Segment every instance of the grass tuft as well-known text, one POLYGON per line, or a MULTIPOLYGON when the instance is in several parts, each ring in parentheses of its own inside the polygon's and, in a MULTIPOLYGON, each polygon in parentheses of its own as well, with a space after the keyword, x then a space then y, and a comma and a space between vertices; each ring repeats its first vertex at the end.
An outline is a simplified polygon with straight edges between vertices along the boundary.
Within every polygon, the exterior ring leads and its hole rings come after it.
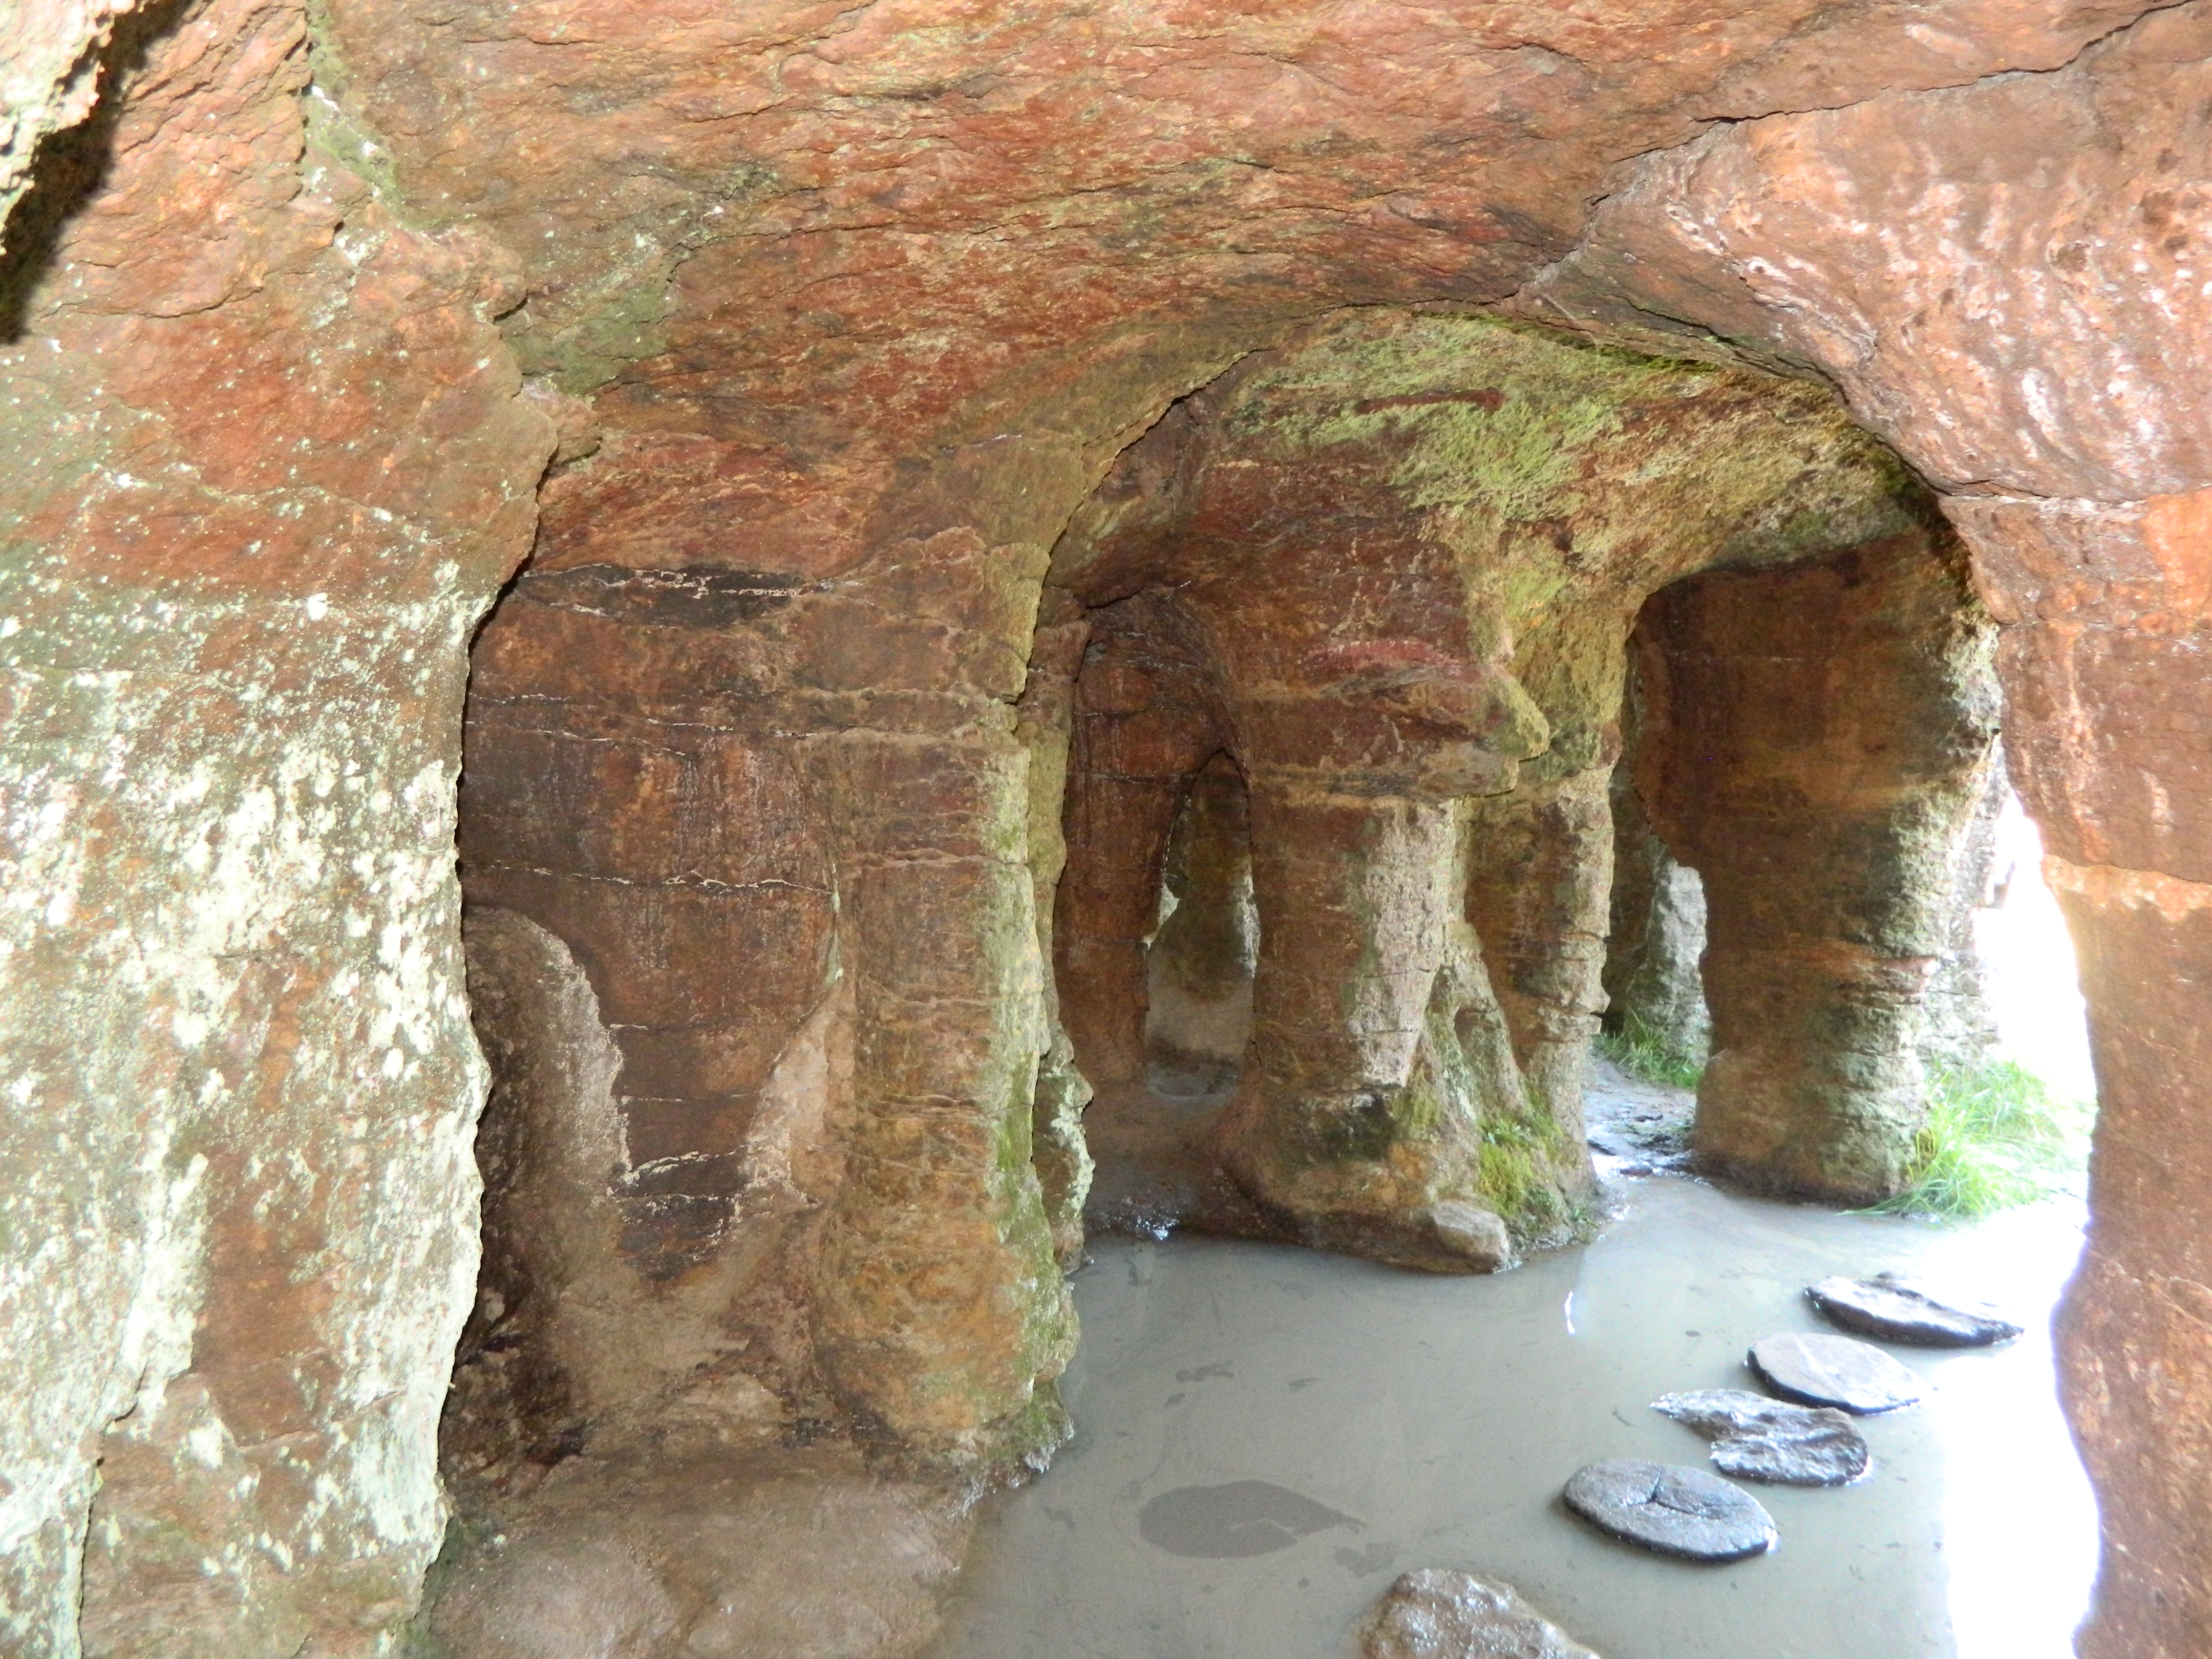
POLYGON ((1874 1212, 1919 1215, 1943 1220, 1970 1220, 2069 1191, 2078 1191, 2087 1164, 2093 1105, 2057 1098, 2041 1079, 2013 1061, 1995 1061, 1968 1068, 1930 1071, 1928 1118, 1917 1137, 1912 1183, 1904 1193, 1872 1208, 1874 1212))
POLYGON ((1601 1033, 1597 1040, 1600 1051, 1624 1072, 1644 1080, 1680 1089, 1695 1090, 1702 1079, 1705 1059, 1686 1052, 1632 1013, 1620 1031, 1601 1033))

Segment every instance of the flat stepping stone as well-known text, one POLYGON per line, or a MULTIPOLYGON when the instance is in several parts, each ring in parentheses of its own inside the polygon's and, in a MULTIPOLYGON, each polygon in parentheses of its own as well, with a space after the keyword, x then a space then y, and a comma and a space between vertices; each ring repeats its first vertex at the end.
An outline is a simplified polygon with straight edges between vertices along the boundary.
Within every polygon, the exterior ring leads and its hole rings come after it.
POLYGON ((1826 1316, 1845 1329, 1892 1342, 1932 1347, 1985 1346, 2010 1340, 2021 1335, 2022 1328, 1983 1307, 1945 1302, 1905 1276, 1886 1272, 1871 1279, 1856 1280, 1838 1277, 1824 1279, 1808 1288, 1807 1297, 1826 1316))
POLYGON ((1653 1409, 1708 1437, 1713 1462, 1726 1474, 1751 1480, 1805 1486, 1835 1486, 1863 1478, 1872 1465, 1869 1448, 1844 1413, 1833 1409, 1791 1404, 1743 1390, 1715 1389, 1671 1393, 1653 1402, 1653 1409))
POLYGON ((1431 1567, 1402 1575, 1382 1599, 1368 1629, 1363 1650, 1365 1659, 1600 1659, 1592 1650, 1572 1641, 1526 1604, 1511 1587, 1456 1571, 1431 1567))
POLYGON ((1747 1363, 1772 1392, 1785 1400, 1812 1406, 1833 1407, 1859 1415, 1877 1414, 1915 1404, 1925 1396, 1926 1386, 1919 1377, 1881 1350, 1852 1338, 1821 1334, 1786 1333, 1761 1339, 1749 1352, 1747 1363))
POLYGON ((1599 1528, 1620 1539, 1662 1553, 1698 1561, 1726 1562, 1762 1554, 1773 1548, 1778 1537, 1771 1517, 1751 1495, 1723 1480, 1698 1469, 1621 1458, 1593 1464, 1576 1473, 1562 1493, 1568 1508, 1599 1528))

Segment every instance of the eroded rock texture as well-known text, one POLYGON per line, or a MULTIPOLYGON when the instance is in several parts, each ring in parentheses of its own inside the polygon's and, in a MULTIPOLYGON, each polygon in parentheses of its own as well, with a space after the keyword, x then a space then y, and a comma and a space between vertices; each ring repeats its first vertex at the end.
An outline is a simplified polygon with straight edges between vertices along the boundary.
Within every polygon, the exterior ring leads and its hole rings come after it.
MULTIPOLYGON (((1092 609, 1076 706, 1056 940, 1062 1010, 1079 1066, 1110 1097, 1143 1087, 1149 951, 1179 949, 1158 900, 1178 813, 1199 818, 1225 762, 1246 790, 1257 945, 1250 1046, 1214 1141, 1237 1187, 1289 1232, 1425 1266, 1453 1266, 1459 1234, 1424 1218, 1439 1203, 1498 1213, 1525 1243, 1558 1237, 1590 1189, 1580 1115, 1582 1061, 1596 1024, 1613 833, 1608 803, 1631 627, 1652 591, 1711 567, 1797 571, 1825 554, 1900 572, 1968 677, 1985 633, 1914 488, 1816 398, 1773 383, 1591 350, 1476 318, 1362 313, 1317 325, 1185 400, 1123 457, 1056 550, 1050 583, 1092 609)), ((1848 726, 1869 697, 1940 749, 1943 781, 1978 763, 1988 733, 1954 734, 1903 662, 1869 658, 1831 678, 1778 662, 1778 687, 1683 686, 1681 699, 1726 720, 1747 690, 1766 705, 1762 740, 1802 747, 1808 710, 1848 726)), ((1809 631, 1876 653, 1879 605, 1856 617, 1820 598, 1807 611, 1809 631)), ((1800 836, 1823 835, 1832 802, 1769 788, 1765 806, 1800 836)), ((1860 790, 1926 793, 1869 750, 1852 776, 1860 790)), ((1937 799, 1919 828, 1939 866, 1960 816, 1937 799)), ((1901 1170, 1919 1101, 1907 1086, 1886 1150, 1901 1170)), ((1928 878, 1896 860, 1865 873, 1869 891, 1928 878)), ((1824 890, 1805 900, 1823 918, 1860 898, 1824 890)), ((1777 899, 1796 873, 1774 864, 1755 884, 1777 899)), ((1904 1027, 1863 1044, 1887 1064, 1904 1027)), ((1779 1160, 1764 1149, 1746 1159, 1762 1176, 1779 1160)))
POLYGON ((305 133, 301 17, 280 7, 217 3, 177 13, 106 68, 106 174, 66 222, 46 203, 48 262, 10 288, 0 424, 16 458, 4 516, 6 957, 5 1336, 12 1379, 0 1417, 0 1649, 27 1655, 267 1656, 368 1651, 410 1610, 445 1523, 432 1448, 454 1339, 474 1290, 477 1176, 469 1146, 483 1073, 467 1029, 450 842, 468 633, 529 543, 532 489, 552 439, 486 319, 511 292, 465 242, 409 229, 305 133))
POLYGON ((508 291, 465 246, 400 224, 303 129, 301 18, 283 8, 214 3, 179 14, 107 68, 106 173, 75 217, 40 221, 47 264, 11 289, 0 422, 17 458, 4 519, 7 801, 7 1334, 11 1383, 0 1425, 0 1646, 25 1654, 268 1655, 366 1650, 408 1613, 445 1523, 430 1441, 476 1269, 476 1170, 468 1148, 483 1073, 467 1032, 451 856, 468 631, 529 544, 532 489, 551 441, 486 319, 508 291))
POLYGON ((1473 1212, 1536 1218, 1577 1191, 1572 1073, 1596 1007, 1610 735, 1627 625, 1650 592, 1693 572, 1858 557, 1928 530, 1820 392, 1755 380, 1747 364, 1820 379, 1942 493, 2001 637, 2009 753, 2081 937, 2105 1101, 2091 1254, 2065 1328, 2069 1390, 2113 1543, 2087 1652, 2172 1659, 2212 1648, 2212 1453, 2194 1431, 2212 1390, 2212 1143, 2201 1134, 2205 765, 2207 5, 2110 0, 1280 8, 635 5, 617 0, 328 0, 308 22, 294 0, 33 1, 9 14, 0 190, 37 180, 5 228, 9 521, 9 1352, 27 1379, 4 1423, 7 1639, 28 1653, 374 1651, 404 1617, 439 1527, 431 1435, 475 1254, 466 1130, 478 1095, 447 843, 468 629, 532 541, 531 492, 551 453, 532 563, 479 643, 462 830, 501 1092, 489 1159, 510 1168, 462 1389, 494 1463, 756 1380, 880 1439, 970 1463, 1048 1443, 1069 1327, 1055 1262, 1079 1247, 1086 1030, 1143 1055, 1143 973, 1112 1027, 1064 973, 1069 896, 1098 885, 1058 780, 1109 720, 1164 711, 1132 753, 1127 798, 1227 752, 1248 785, 1260 1044, 1219 1145, 1248 1195, 1306 1235, 1431 1261, 1473 1212), (1486 306, 1723 368, 1653 368, 1448 313, 1486 306), (624 1370, 572 1346, 598 1306, 625 1343, 624 1370), (1144 671, 1083 689, 1094 643, 1144 671))
MULTIPOLYGON (((702 506, 667 446, 608 445, 592 463, 549 483, 538 552, 477 647, 460 847, 471 901, 530 918, 581 963, 620 1065, 611 1085, 621 1152, 609 1190, 623 1269, 657 1288, 659 1321, 687 1323, 690 1346, 726 1356, 746 1346, 784 1389, 830 1392, 878 1432, 965 1457, 1049 1442, 1057 1431, 1048 1393, 1072 1334, 1030 1150, 1036 1073, 1046 1041, 1027 838, 1027 754, 1014 732, 1021 659, 972 629, 1004 611, 1030 617, 1040 549, 1025 584, 1011 549, 990 562, 970 537, 902 544, 862 569, 794 526, 785 545, 756 540, 744 571, 669 546, 660 520, 673 505, 702 506), (791 1152, 826 1163, 811 1185, 773 1171, 791 1152)), ((716 521, 760 487, 738 473, 711 506, 716 521)))
POLYGON ((1963 831, 1954 842, 1943 921, 1944 941, 1926 998, 1926 1018, 1918 1047, 1925 1065, 1966 1070, 1987 1062, 1999 1046, 2000 1034, 1990 1000, 1990 964, 1982 957, 1978 941, 1977 919, 1980 911, 2002 901, 1997 860, 1999 821, 2013 794, 2000 744, 1993 749, 1963 831))
POLYGON ((1574 1643, 1528 1605, 1511 1588, 1450 1570, 1429 1568, 1402 1575, 1384 1596, 1362 1639, 1365 1659, 1483 1659, 1483 1656, 1510 1656, 1510 1659, 1596 1659, 1590 1650, 1574 1643))
POLYGON ((1857 1204, 1900 1190, 1924 1108, 1918 1049, 1926 994, 1950 944, 1952 864, 1980 799, 1997 715, 1987 669, 1991 633, 1966 597, 1948 535, 1924 530, 1812 566, 1774 572, 1716 574, 1672 587, 1653 602, 1638 633, 1644 718, 1637 760, 1638 793, 1668 844, 1701 874, 1709 920, 1701 975, 1712 1016, 1712 1054, 1701 1082, 1693 1144, 1702 1164, 1752 1185, 1857 1204))

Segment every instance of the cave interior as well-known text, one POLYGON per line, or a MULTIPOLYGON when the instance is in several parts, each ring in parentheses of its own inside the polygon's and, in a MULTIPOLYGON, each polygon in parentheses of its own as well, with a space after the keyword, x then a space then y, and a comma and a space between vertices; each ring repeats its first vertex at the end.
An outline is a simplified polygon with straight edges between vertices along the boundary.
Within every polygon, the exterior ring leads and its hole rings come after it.
POLYGON ((2055 1325, 2061 1399, 2100 1504, 2104 1553, 2081 1659, 2212 1655, 2212 1134, 2205 1126, 2212 866, 2211 2, 1832 7, 1796 0, 1638 7, 874 4, 625 7, 614 0, 31 0, 1 163, 0 416, 21 460, 0 495, 8 1125, 0 1148, 11 1384, 0 1424, 0 1650, 34 1656, 433 1656, 443 1659, 920 1654, 970 1543, 977 1495, 1037 1477, 1076 1434, 1058 1389, 1079 1336, 1069 1279, 1106 1233, 1260 1239, 1440 1276, 1507 1273, 1607 1226, 1583 1109, 1594 1040, 1631 1020, 1706 1057, 1686 1155, 1731 1193, 1852 1211, 1911 1182, 1935 1067, 1987 1045, 1972 944, 1998 806, 2019 792, 2076 945, 2100 1094, 2087 1248, 2055 1325))

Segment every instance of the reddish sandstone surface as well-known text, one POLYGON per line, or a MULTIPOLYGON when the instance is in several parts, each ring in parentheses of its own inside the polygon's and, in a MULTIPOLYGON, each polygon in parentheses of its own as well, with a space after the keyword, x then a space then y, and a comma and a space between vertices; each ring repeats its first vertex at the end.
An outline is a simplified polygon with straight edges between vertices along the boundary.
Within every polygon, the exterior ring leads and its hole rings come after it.
POLYGON ((479 243, 409 229, 356 177, 304 145, 302 19, 278 7, 222 3, 176 16, 112 64, 94 141, 111 153, 97 190, 65 223, 19 211, 9 234, 52 245, 42 285, 9 292, 22 331, 0 353, 13 481, 5 508, 9 1079, 4 1178, 9 1256, 2 1646, 21 1654, 365 1652, 410 1612, 445 1522, 432 1449, 450 1348, 474 1291, 476 1173, 469 1146, 483 1066, 469 1041, 448 837, 468 633, 530 544, 533 485, 553 441, 486 319, 509 291, 479 243))
POLYGON ((1143 1070, 1148 952, 1164 861, 1176 811, 1211 757, 1231 757, 1251 796, 1249 835, 1258 939, 1249 1060, 1217 1136, 1236 1183, 1290 1232, 1413 1263, 1446 1267, 1458 1253, 1419 1232, 1436 1202, 1499 1212, 1524 1243, 1560 1236, 1591 1190, 1581 1127, 1582 1062, 1594 1030, 1612 832, 1607 807, 1631 625, 1652 592, 1716 566, 1742 572, 1746 600, 1717 631, 1770 677, 1709 672, 1715 642, 1684 641, 1671 715, 1685 733, 1664 767, 1655 672, 1650 790, 1683 855, 1707 866, 1731 921, 1711 972, 1760 981, 1807 941, 1738 934, 1734 908, 1788 912, 1897 983, 1890 1028, 1845 1030, 1862 988, 1826 979, 1745 1024, 1736 1046, 1796 1052, 1812 1073, 1890 1066, 1890 1079, 1814 1088, 1794 1106, 1766 1084, 1753 1090, 1794 1163, 1762 1150, 1730 1159, 1717 1091, 1711 1160, 1779 1189, 1857 1202, 1899 1186, 1920 1110, 1912 1030, 1935 949, 1905 914, 1931 918, 1990 742, 1986 623, 1966 588, 1954 543, 1917 487, 1803 388, 1565 347, 1554 337, 1465 317, 1364 313, 1314 326, 1186 400, 1121 460, 1056 550, 1050 582, 1097 607, 1076 695, 1056 976, 1075 1058, 1116 1117, 1143 1070), (1808 639, 1795 654, 1759 636, 1771 606, 1799 617, 1808 639), (1689 801, 1726 831, 1692 828, 1689 801), (1782 578, 1812 560, 1826 575, 1782 578))
MULTIPOLYGON (((2065 1317, 2068 1391, 2112 1542, 2086 1654, 2176 1659, 2212 1648, 2207 1539, 2212 1232, 2198 1114, 2208 851, 2206 245, 2212 8, 2134 0, 1746 1, 1646 6, 1118 3, 1078 11, 909 0, 854 7, 330 0, 193 0, 129 7, 37 0, 10 15, 0 185, 37 184, 7 221, 0 415, 21 467, 5 503, 9 1075, 9 1351, 26 1379, 2 1419, 7 1641, 36 1654, 368 1652, 407 1616, 440 1526, 432 1434, 476 1250, 465 1140, 483 1082, 465 1027, 449 846, 468 629, 533 543, 538 555, 478 646, 462 848, 483 942, 557 1042, 501 1084, 494 1146, 534 1146, 532 1101, 589 1101, 611 1152, 564 1244, 594 1293, 666 1344, 486 1411, 655 1413, 702 1375, 750 1374, 886 1444, 984 1463, 1054 1438, 1082 1091, 1048 981, 1057 793, 1087 606, 1047 586, 1054 546, 1121 454, 1175 400, 1345 307, 1494 307, 1631 346, 1822 380, 1942 493, 2000 638, 2010 753, 2081 939, 2104 1099, 2089 1262, 2065 1317)), ((1285 626, 1255 633, 1238 680, 1360 705, 1355 754, 1268 739, 1292 772, 1358 771, 1364 795, 1253 843, 1346 862, 1364 836, 1431 837, 1478 729, 1543 786, 1485 797, 1511 880, 1464 887, 1517 1069, 1558 1083, 1588 1018, 1595 959, 1553 946, 1601 915, 1602 697, 1571 720, 1580 604, 1520 612, 1508 638, 1364 618, 1347 653, 1285 626), (1500 717, 1503 675, 1545 714, 1545 744, 1500 717), (1413 780, 1384 731, 1436 732, 1413 780)), ((1430 886, 1390 902, 1432 933, 1460 914, 1429 857, 1430 886)), ((486 1218, 493 1241, 532 1238, 557 1181, 486 1218)), ((522 1296, 515 1316, 551 1352, 577 1329, 522 1296)), ((1530 559, 1573 514, 1504 515, 1530 559)), ((479 1305, 471 1354, 500 1352, 501 1310, 479 1305)), ((1307 507, 1309 551, 1328 547, 1335 501, 1307 507)), ((1228 533, 1278 505, 1225 495, 1228 533)), ((484 1457, 538 1443, 494 1424, 484 1457)))

